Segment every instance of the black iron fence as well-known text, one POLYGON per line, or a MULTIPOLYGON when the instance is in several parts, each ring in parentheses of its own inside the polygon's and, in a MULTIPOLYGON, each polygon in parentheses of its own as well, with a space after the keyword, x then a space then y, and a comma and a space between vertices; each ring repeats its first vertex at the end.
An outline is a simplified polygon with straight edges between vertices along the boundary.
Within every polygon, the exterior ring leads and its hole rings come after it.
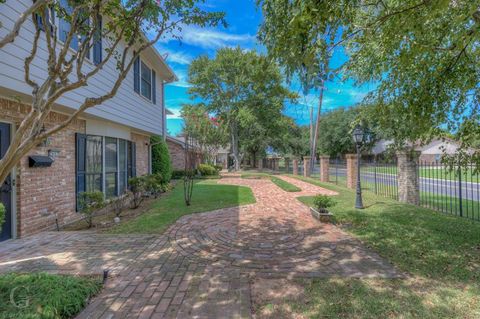
POLYGON ((396 159, 386 160, 362 159, 361 164, 360 172, 362 187, 362 189, 366 189, 373 192, 378 195, 398 200, 398 187, 397 164, 396 159))
POLYGON ((432 162, 420 161, 418 167, 420 194, 420 203, 421 205, 435 210, 450 214, 475 220, 480 220, 480 178, 473 163, 466 166, 457 166, 451 169, 438 161, 432 162))
POLYGON ((341 185, 346 186, 347 182, 347 169, 346 160, 342 158, 335 158, 329 160, 329 181, 338 185, 341 185))
MULTIPOLYGON (((452 168, 446 166, 439 161, 420 161, 417 163, 418 175, 420 205, 437 211, 475 220, 480 221, 480 174, 476 172, 474 163, 464 166, 456 166, 452 168)), ((375 160, 364 157, 361 161, 361 175, 362 189, 373 192, 378 195, 398 200, 398 168, 396 159, 382 160, 375 160)), ((340 174, 334 174, 330 176, 330 181, 337 183, 340 174)), ((335 160, 330 162, 330 172, 335 171, 335 160)))

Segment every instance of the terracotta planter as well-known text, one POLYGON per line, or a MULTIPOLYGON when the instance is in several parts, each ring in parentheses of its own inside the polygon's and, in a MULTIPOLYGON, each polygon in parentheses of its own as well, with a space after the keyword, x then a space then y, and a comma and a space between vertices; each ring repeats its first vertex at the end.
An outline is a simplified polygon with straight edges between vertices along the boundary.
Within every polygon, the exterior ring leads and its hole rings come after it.
POLYGON ((328 210, 324 209, 323 209, 320 211, 319 211, 312 207, 310 207, 310 209, 312 217, 313 217, 321 222, 326 223, 331 223, 333 218, 333 216, 328 210))

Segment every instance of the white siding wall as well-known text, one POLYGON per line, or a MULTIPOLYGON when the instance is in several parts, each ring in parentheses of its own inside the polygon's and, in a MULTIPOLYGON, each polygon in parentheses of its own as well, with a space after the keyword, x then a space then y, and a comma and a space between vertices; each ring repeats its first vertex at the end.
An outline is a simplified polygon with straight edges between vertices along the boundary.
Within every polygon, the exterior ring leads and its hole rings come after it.
MULTIPOLYGON (((101 105, 88 110, 89 114, 153 134, 163 134, 163 103, 161 70, 155 64, 160 62, 151 57, 155 54, 145 52, 142 58, 147 65, 154 68, 156 72, 157 94, 156 105, 134 92, 133 85, 133 67, 115 97, 101 105)), ((30 17, 24 25, 14 43, 8 44, 0 51, 0 86, 22 94, 31 95, 32 88, 24 82, 24 59, 29 54, 32 44, 34 32, 34 25, 30 17)), ((115 60, 111 59, 101 71, 94 77, 90 79, 87 87, 78 89, 67 94, 57 101, 59 105, 75 110, 83 101, 85 97, 94 97, 106 93, 112 86, 118 74, 115 65, 115 60)), ((0 4, 0 20, 3 26, 0 30, 0 39, 12 28, 16 18, 31 4, 32 0, 7 0, 6 4, 0 4)), ((48 56, 45 42, 41 41, 39 47, 36 58, 31 65, 31 78, 39 82, 47 76, 47 64, 46 60, 48 56)), ((86 62, 88 69, 94 66, 86 62)), ((104 39, 103 49, 107 47, 104 39)), ((107 54, 103 52, 103 58, 107 54)), ((45 37, 43 32, 41 38, 45 37)))

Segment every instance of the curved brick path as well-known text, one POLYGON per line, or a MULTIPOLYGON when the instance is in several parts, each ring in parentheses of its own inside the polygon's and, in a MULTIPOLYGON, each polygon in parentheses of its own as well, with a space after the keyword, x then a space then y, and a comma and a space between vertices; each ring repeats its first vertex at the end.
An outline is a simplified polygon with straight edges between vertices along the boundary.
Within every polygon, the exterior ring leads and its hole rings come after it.
POLYGON ((219 183, 250 186, 257 200, 256 204, 185 216, 180 219, 162 236, 141 235, 135 236, 108 235, 89 233, 51 233, 46 237, 51 239, 36 244, 28 239, 11 243, 11 249, 3 247, 0 251, 0 271, 18 270, 48 270, 54 272, 70 272, 95 273, 107 266, 114 269, 114 275, 103 292, 77 317, 89 318, 250 318, 251 305, 250 284, 256 277, 275 278, 344 276, 367 277, 394 277, 399 276, 392 267, 341 230, 331 225, 321 224, 310 217, 308 209, 294 197, 322 193, 334 195, 331 191, 291 178, 281 176, 286 180, 300 187, 303 191, 295 193, 286 193, 268 180, 251 180, 236 178, 223 178, 219 183), (32 253, 40 254, 39 258, 29 259, 32 253))

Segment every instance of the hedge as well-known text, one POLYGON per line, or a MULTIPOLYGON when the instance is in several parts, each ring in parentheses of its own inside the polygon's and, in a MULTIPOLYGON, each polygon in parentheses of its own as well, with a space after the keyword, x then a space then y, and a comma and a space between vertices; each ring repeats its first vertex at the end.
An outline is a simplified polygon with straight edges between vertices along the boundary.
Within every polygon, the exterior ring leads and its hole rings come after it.
POLYGON ((152 174, 160 174, 163 178, 165 182, 169 182, 172 177, 172 166, 170 156, 167 145, 163 138, 158 136, 151 136, 152 152, 152 174))

